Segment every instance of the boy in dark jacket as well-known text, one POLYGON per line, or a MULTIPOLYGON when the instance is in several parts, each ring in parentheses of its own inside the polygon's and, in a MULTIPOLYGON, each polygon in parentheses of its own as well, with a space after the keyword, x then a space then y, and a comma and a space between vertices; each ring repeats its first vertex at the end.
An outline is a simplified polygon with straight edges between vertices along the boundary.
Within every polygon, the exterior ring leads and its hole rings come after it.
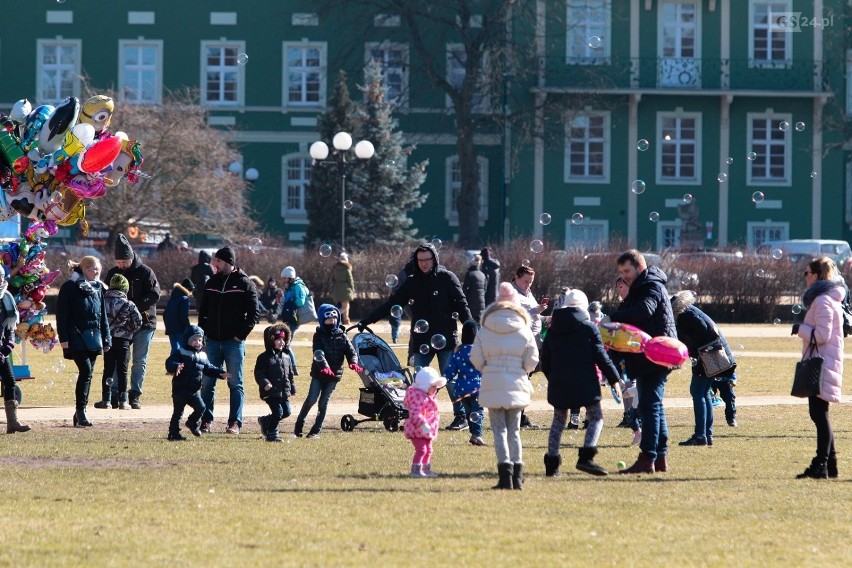
POLYGON ((93 407, 104 409, 112 407, 127 410, 131 409, 128 399, 128 377, 131 341, 135 333, 142 325, 142 316, 134 303, 127 298, 129 283, 122 274, 114 274, 110 280, 110 288, 104 295, 107 316, 112 338, 112 348, 104 354, 104 365, 102 379, 103 400, 95 403, 93 407), (115 393, 113 387, 118 388, 115 393))
POLYGON ((606 469, 595 463, 594 458, 598 452, 597 444, 603 425, 603 416, 601 408, 601 387, 597 374, 596 365, 600 368, 610 385, 618 389, 620 378, 618 370, 605 351, 597 326, 589 319, 587 297, 581 290, 570 290, 566 295, 563 307, 554 311, 541 353, 541 367, 548 381, 548 403, 555 407, 548 442, 548 450, 544 457, 546 476, 557 476, 561 460, 558 447, 570 408, 585 407, 589 424, 585 435, 584 446, 578 449, 579 458, 575 468, 594 475, 607 475, 606 469))
POLYGON ((283 322, 267 327, 264 331, 264 342, 266 349, 257 358, 254 370, 254 377, 260 388, 260 397, 267 402, 272 414, 259 417, 258 422, 268 442, 282 442, 279 433, 279 424, 281 420, 291 415, 289 396, 296 394, 296 388, 291 360, 288 347, 290 338, 289 328, 283 322))
POLYGON ((482 439, 483 425, 483 410, 478 401, 478 394, 482 378, 482 373, 474 367, 470 360, 470 354, 479 326, 476 320, 467 320, 462 327, 461 338, 462 344, 459 348, 451 357, 444 371, 444 375, 449 382, 454 382, 454 392, 456 397, 464 406, 471 435, 469 442, 476 446, 484 446, 486 442, 482 439))
POLYGON ((313 337, 314 359, 311 366, 311 382, 308 394, 302 406, 295 425, 294 434, 301 438, 306 415, 319 399, 317 419, 306 437, 311 438, 319 437, 330 397, 342 377, 344 358, 349 361, 349 368, 360 374, 364 369, 358 364, 357 355, 351 342, 340 325, 341 317, 340 311, 334 305, 324 304, 319 307, 318 314, 320 323, 313 337))
POLYGON ((190 279, 186 278, 180 283, 175 283, 169 300, 163 314, 165 329, 166 334, 169 338, 172 350, 176 349, 180 340, 183 336, 185 330, 190 324, 189 316, 190 300, 190 296, 196 287, 190 279))
POLYGON ((168 440, 179 441, 187 439, 180 434, 180 422, 185 406, 189 405, 193 410, 185 424, 193 435, 200 436, 200 420, 205 407, 199 393, 203 376, 216 377, 227 380, 230 376, 225 370, 210 363, 204 350, 204 331, 199 327, 191 324, 185 331, 178 348, 173 350, 166 362, 166 371, 174 375, 172 381, 172 394, 174 409, 169 427, 168 440))

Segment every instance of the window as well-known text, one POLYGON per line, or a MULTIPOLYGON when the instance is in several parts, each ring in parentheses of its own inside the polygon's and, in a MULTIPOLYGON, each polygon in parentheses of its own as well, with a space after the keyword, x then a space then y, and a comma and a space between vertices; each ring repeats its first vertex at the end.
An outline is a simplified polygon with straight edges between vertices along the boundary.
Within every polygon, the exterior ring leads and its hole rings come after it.
POLYGON ((663 113, 658 114, 658 127, 660 143, 657 178, 658 183, 679 183, 696 184, 700 183, 700 165, 699 161, 700 151, 700 128, 701 116, 697 113, 686 113, 678 112, 673 114, 663 113))
POLYGON ((788 239, 789 227, 789 223, 772 222, 768 220, 763 222, 747 222, 747 243, 750 248, 756 248, 765 242, 772 241, 784 240, 788 239))
POLYGON ((680 247, 681 241, 682 221, 679 220, 675 221, 657 221, 657 238, 658 250, 665 250, 680 247))
POLYGON ((610 120, 609 113, 597 113, 585 112, 574 115, 566 124, 566 171, 565 182, 580 180, 585 181, 609 182, 609 142, 607 136, 610 120))
POLYGON ((162 41, 120 41, 119 94, 121 101, 136 104, 158 104, 161 100, 162 70, 162 41))
POLYGON ((593 220, 587 217, 582 224, 576 225, 570 222, 570 220, 566 222, 566 238, 565 249, 571 249, 577 248, 586 250, 603 249, 608 245, 608 229, 609 221, 605 220, 593 220))
POLYGON ((283 176, 284 181, 282 191, 281 217, 306 216, 306 195, 307 189, 310 184, 312 161, 310 157, 298 155, 293 155, 282 158, 283 176))
POLYGON ((659 64, 659 87, 697 88, 701 86, 700 25, 699 17, 701 10, 696 0, 664 0, 659 7, 658 33, 661 39, 658 46, 659 64))
POLYGON ((37 92, 37 97, 40 104, 49 104, 58 102, 67 97, 80 95, 81 55, 81 40, 37 40, 38 57, 37 62, 38 67, 37 72, 38 79, 37 92))
MULTIPOLYGON (((446 184, 445 216, 451 225, 458 225, 458 214, 456 203, 459 194, 461 190, 461 174, 460 161, 456 155, 447 159, 446 164, 446 171, 447 175, 446 184)), ((479 179, 480 197, 480 208, 479 215, 480 225, 484 224, 488 217, 488 160, 479 156, 477 159, 477 170, 479 179)))
POLYGON ((407 44, 375 43, 367 43, 366 48, 365 61, 375 60, 382 64, 384 78, 385 96, 387 100, 396 106, 407 106, 409 52, 407 44))
POLYGON ((322 107, 325 103, 325 87, 324 83, 326 60, 326 51, 325 44, 284 44, 285 78, 285 106, 314 107, 322 107))
POLYGON ((750 7, 750 19, 752 24, 749 28, 751 36, 750 41, 750 64, 758 66, 781 66, 786 68, 790 63, 792 48, 792 35, 788 29, 779 25, 779 17, 788 16, 792 9, 791 0, 770 1, 764 0, 753 0, 750 7))
MULTIPOLYGON (((463 45, 457 44, 449 44, 447 47, 447 80, 455 89, 460 90, 465 79, 466 75, 466 68, 467 54, 463 45)), ((490 99, 485 86, 485 78, 487 66, 487 56, 483 54, 482 58, 479 75, 477 79, 472 102, 472 111, 482 113, 488 111, 490 107, 490 99)), ((447 96, 447 107, 453 106, 451 100, 447 96)))
POLYGON ((566 44, 567 51, 566 56, 567 63, 574 64, 600 64, 607 63, 611 54, 610 13, 610 0, 566 0, 566 22, 568 22, 566 44))
POLYGON ((757 115, 749 114, 750 136, 749 146, 756 155, 755 159, 749 162, 747 181, 749 185, 776 184, 790 185, 790 171, 789 146, 787 142, 789 130, 785 131, 780 129, 781 121, 789 122, 792 115, 757 115))
POLYGON ((244 51, 244 43, 224 43, 202 42, 203 59, 202 70, 202 100, 208 104, 234 106, 242 103, 244 88, 244 66, 238 63, 238 55, 244 51))

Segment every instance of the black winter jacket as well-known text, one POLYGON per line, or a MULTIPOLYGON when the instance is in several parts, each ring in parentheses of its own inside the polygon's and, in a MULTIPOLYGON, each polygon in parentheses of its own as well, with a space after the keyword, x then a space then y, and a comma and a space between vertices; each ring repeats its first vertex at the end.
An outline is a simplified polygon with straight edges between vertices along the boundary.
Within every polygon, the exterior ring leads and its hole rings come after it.
POLYGON ((189 296, 190 292, 180 284, 175 284, 168 302, 163 314, 166 335, 171 336, 181 337, 186 329, 190 324, 189 316, 190 300, 189 296))
MULTIPOLYGON (((713 320, 693 304, 694 296, 690 293, 680 292, 672 298, 673 313, 675 314, 678 339, 686 345, 690 356, 695 362, 692 367, 693 374, 700 377, 706 376, 703 364, 700 359, 698 349, 719 339, 723 348, 731 361, 736 362, 727 341, 713 320)), ((726 376, 734 373, 733 368, 726 376)))
MULTIPOLYGON (((631 324, 648 333, 652 338, 661 336, 678 337, 666 286, 667 276, 658 268, 652 266, 643 271, 631 285, 629 293, 617 310, 610 314, 611 321, 631 324)), ((642 354, 624 353, 624 359, 629 377, 633 378, 649 374, 669 373, 669 369, 651 362, 642 354)))
POLYGON ((198 264, 191 266, 191 271, 190 278, 195 287, 193 295, 196 301, 196 306, 200 306, 202 297, 208 280, 215 275, 215 271, 211 265, 212 257, 207 251, 200 251, 198 257, 198 264))
POLYGON ((107 272, 106 282, 110 281, 113 275, 118 274, 125 276, 129 283, 129 289, 126 297, 135 304, 142 316, 143 322, 142 328, 156 329, 157 314, 156 306, 159 299, 161 290, 156 276, 151 268, 142 263, 138 255, 135 253, 130 267, 124 270, 114 267, 107 272))
POLYGON ((207 281, 199 310, 198 323, 209 339, 221 341, 237 338, 245 340, 259 320, 258 295, 255 285, 242 270, 235 268, 229 275, 218 273, 207 281))
POLYGON ((13 295, 8 292, 5 286, 0 294, 0 327, 0 357, 0 362, 5 362, 15 347, 15 331, 18 315, 13 295), (4 304, 8 304, 9 307, 8 312, 4 304), (2 299, 8 294, 5 303, 2 299))
MULTIPOLYGON (((57 325, 57 332, 60 343, 68 342, 68 351, 72 353, 88 352, 83 342, 81 334, 84 330, 99 329, 103 346, 111 347, 111 334, 107 317, 104 296, 104 284, 98 280, 89 282, 83 276, 78 266, 72 273, 72 277, 61 286, 57 299, 56 317, 57 325)), ((95 352, 101 353, 102 349, 95 352)))
POLYGON ((485 306, 488 306, 496 300, 496 295, 500 280, 500 264, 497 259, 484 259, 480 268, 486 277, 485 306))
POLYGON ((486 275, 475 265, 468 268, 464 278, 463 289, 472 318, 479 323, 482 312, 486 306, 485 296, 486 290, 486 275))
POLYGON ((167 372, 174 375, 172 381, 172 396, 186 396, 194 394, 202 387, 202 376, 218 377, 226 371, 210 363, 206 353, 201 349, 197 351, 189 346, 189 338, 195 334, 204 334, 198 326, 190 325, 185 331, 180 342, 181 347, 172 351, 165 364, 167 372), (176 373, 178 367, 182 362, 184 366, 180 373, 176 373))
POLYGON ((296 387, 290 352, 287 347, 280 351, 274 349, 270 326, 264 330, 264 342, 266 350, 258 355, 254 369, 254 377, 258 385, 261 399, 280 398, 287 399, 292 395, 296 395, 296 387), (273 388, 267 391, 265 387, 268 382, 273 388))
POLYGON ((311 366, 311 378, 323 380, 341 380, 344 370, 344 358, 350 363, 359 363, 354 347, 348 337, 340 326, 330 331, 321 325, 316 328, 313 338, 313 351, 322 350, 324 354, 324 361, 318 362, 315 357, 311 366), (335 374, 334 378, 320 372, 327 365, 335 374))
POLYGON ((548 381, 548 403, 558 409, 575 408, 592 404, 601 400, 601 391, 595 366, 599 367, 609 383, 613 386, 620 378, 617 368, 606 353, 598 330, 585 311, 574 307, 555 310, 541 352, 541 367, 548 381))

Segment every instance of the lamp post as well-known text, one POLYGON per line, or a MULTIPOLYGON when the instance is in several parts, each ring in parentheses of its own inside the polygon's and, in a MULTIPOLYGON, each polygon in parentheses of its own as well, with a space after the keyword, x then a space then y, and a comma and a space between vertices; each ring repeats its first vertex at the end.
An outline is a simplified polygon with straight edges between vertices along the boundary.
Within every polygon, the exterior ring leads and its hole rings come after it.
MULTIPOLYGON (((331 139, 334 150, 329 158, 329 148, 327 144, 321 141, 314 142, 310 147, 309 151, 313 160, 323 166, 335 168, 341 179, 341 249, 345 251, 345 211, 346 178, 357 165, 357 161, 347 160, 347 153, 352 147, 352 136, 346 132, 339 132, 331 139)), ((354 147, 355 156, 359 159, 364 160, 370 159, 374 154, 374 145, 369 141, 361 140, 354 147)))

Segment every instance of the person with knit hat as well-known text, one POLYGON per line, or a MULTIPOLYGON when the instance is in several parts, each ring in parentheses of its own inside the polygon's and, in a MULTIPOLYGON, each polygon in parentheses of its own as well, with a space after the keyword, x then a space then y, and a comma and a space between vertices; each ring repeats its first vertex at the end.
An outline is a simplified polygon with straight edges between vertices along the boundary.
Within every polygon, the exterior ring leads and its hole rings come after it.
MULTIPOLYGON (((146 371, 150 345, 157 327, 157 303, 160 297, 160 286, 154 271, 142 262, 138 254, 134 252, 126 236, 119 234, 114 246, 115 265, 107 274, 107 282, 116 274, 124 276, 128 282, 127 298, 138 308, 143 320, 142 326, 134 333, 131 341, 132 363, 130 374, 129 403, 132 409, 141 409, 140 398, 142 394, 146 371)), ((118 383, 117 376, 113 375, 113 396, 115 400, 119 399, 118 383)))
POLYGON ((172 292, 163 314, 163 318, 165 326, 165 332, 169 339, 172 350, 179 348, 179 341, 183 336, 183 332, 190 324, 189 316, 190 302, 190 296, 194 289, 194 285, 189 278, 185 278, 181 283, 174 283, 172 292))
POLYGON ((471 435, 469 442, 475 446, 484 446, 486 442, 482 439, 483 425, 483 410, 478 401, 478 395, 481 383, 482 373, 470 362, 470 353, 480 325, 474 320, 468 320, 462 325, 461 340, 462 344, 451 357, 443 373, 447 378, 455 383, 454 395, 464 406, 471 435))
POLYGON ((340 307, 344 325, 350 325, 349 311, 350 303, 354 298, 355 289, 352 265, 349 261, 349 257, 347 253, 341 252, 336 263, 332 268, 331 276, 332 286, 332 300, 340 307))
MULTIPOLYGON (((212 264, 217 273, 207 281, 198 314, 198 324, 204 330, 207 340, 206 351, 210 361, 216 367, 225 367, 229 374, 227 382, 230 393, 230 405, 226 433, 239 435, 242 424, 242 413, 244 401, 243 368, 245 356, 245 340, 259 320, 257 288, 247 274, 236 266, 237 259, 233 249, 228 245, 216 251, 212 264)), ((206 408, 202 416, 201 432, 209 432, 213 421, 216 378, 204 376, 200 393, 206 408)))
POLYGON ((122 274, 114 274, 110 280, 109 287, 104 296, 108 321, 112 338, 112 348, 104 354, 104 365, 102 379, 103 399, 94 404, 94 408, 105 409, 109 408, 127 410, 131 408, 128 402, 127 384, 131 342, 134 334, 142 325, 142 316, 134 303, 127 298, 129 283, 122 274), (115 387, 117 396, 113 392, 115 387), (114 387, 113 382, 118 382, 114 387))

